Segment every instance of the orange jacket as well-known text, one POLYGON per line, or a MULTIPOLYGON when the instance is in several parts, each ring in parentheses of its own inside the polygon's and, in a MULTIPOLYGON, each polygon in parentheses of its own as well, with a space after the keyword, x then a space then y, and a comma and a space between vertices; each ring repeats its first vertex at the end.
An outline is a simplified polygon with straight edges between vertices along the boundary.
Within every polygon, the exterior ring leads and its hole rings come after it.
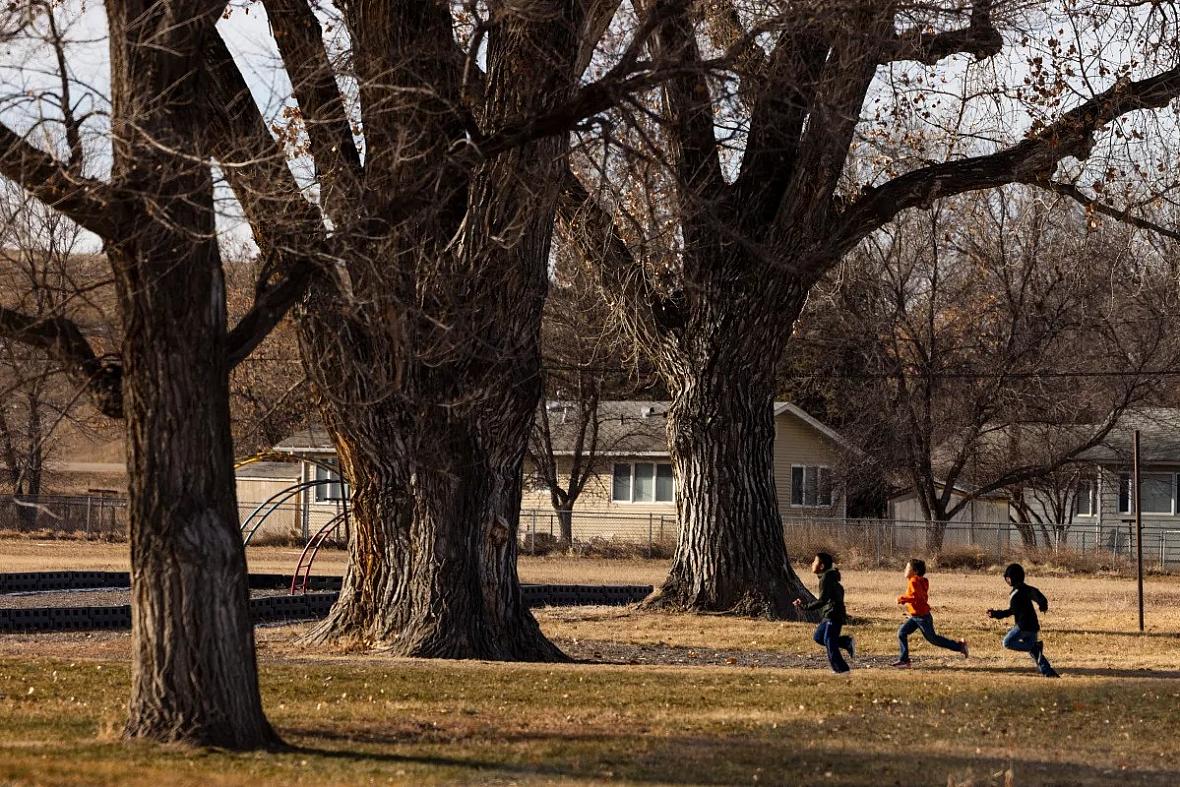
POLYGON ((928 593, 929 581, 924 577, 915 575, 909 578, 906 594, 899 596, 897 600, 899 604, 904 603, 907 614, 914 616, 922 616, 930 613, 930 607, 928 603, 928 593))

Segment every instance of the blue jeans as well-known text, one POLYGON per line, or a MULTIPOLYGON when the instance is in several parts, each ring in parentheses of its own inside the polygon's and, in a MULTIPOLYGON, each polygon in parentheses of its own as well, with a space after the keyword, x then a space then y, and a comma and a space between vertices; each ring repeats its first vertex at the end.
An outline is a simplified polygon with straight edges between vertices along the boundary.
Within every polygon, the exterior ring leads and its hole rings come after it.
POLYGON ((962 653, 962 646, 957 642, 937 634, 935 630, 932 615, 928 613, 924 615, 908 617, 899 628, 897 634, 900 646, 900 653, 899 660, 905 662, 910 661, 908 642, 908 637, 916 630, 920 631, 925 639, 935 646, 962 653))
POLYGON ((851 638, 841 635, 842 625, 824 619, 816 628, 813 639, 818 644, 825 647, 830 665, 833 671, 837 673, 849 672, 850 668, 840 652, 841 649, 850 651, 852 646, 851 638))
POLYGON ((1042 675, 1048 675, 1054 672, 1050 664, 1043 654, 1043 648, 1039 646, 1039 632, 1022 630, 1018 626, 1014 626, 1004 637, 1002 643, 1005 648, 1019 652, 1026 652, 1030 654, 1042 675))

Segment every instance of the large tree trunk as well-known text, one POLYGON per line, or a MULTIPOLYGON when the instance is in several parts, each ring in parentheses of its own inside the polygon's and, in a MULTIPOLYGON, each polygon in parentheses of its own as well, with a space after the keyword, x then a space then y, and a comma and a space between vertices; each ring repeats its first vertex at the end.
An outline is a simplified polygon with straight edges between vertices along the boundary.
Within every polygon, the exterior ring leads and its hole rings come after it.
MULTIPOLYGON (((128 433, 132 584, 132 689, 127 736, 237 748, 274 745, 279 741, 261 711, 244 550, 239 532, 228 409, 228 377, 224 347, 224 294, 215 248, 180 260, 165 255, 119 265, 126 325, 124 401, 128 433), (152 280, 150 289, 129 290, 129 272, 152 280)), ((176 248, 194 244, 194 238, 166 238, 176 248)))
MULTIPOLYGON (((312 301, 304 329, 305 345, 340 354, 343 381, 312 375, 319 387, 331 389, 324 400, 345 465, 355 485, 353 508, 357 524, 345 592, 330 620, 315 631, 318 640, 352 640, 411 656, 547 661, 566 657, 545 638, 523 600, 516 569, 522 461, 540 394, 540 321, 546 286, 556 190, 568 144, 564 136, 543 140, 487 160, 467 175, 446 178, 465 210, 452 213, 454 206, 398 225, 396 265, 417 269, 416 279, 407 272, 378 281, 366 274, 353 277, 371 301, 386 297, 392 282, 414 281, 413 296, 357 325, 345 322, 349 340, 337 340, 342 321, 316 311, 326 305, 312 301), (356 417, 372 418, 374 431, 400 435, 401 441, 387 445, 348 425, 356 417), (404 418, 380 412, 392 398, 412 417, 404 418), (405 462, 405 474, 379 472, 399 460, 405 462), (383 377, 398 384, 384 387, 366 381, 383 377), (398 321, 396 310, 409 306, 409 315, 398 321)), ((570 19, 511 12, 497 20, 488 40, 488 71, 480 116, 492 126, 549 109, 566 96, 574 81, 568 63, 576 51, 581 3, 558 4, 570 19)), ((439 108, 431 107, 417 118, 420 144, 437 146, 448 129, 438 128, 439 108)), ((396 169, 403 177, 432 165, 436 156, 396 169)), ((393 146, 386 154, 407 152, 393 146)))
POLYGON ((392 628, 389 618, 395 599, 405 594, 413 576, 410 561, 410 525, 413 515, 408 458, 413 450, 407 442, 413 433, 403 414, 386 402, 363 408, 345 408, 324 401, 322 408, 337 447, 342 472, 350 487, 349 507, 352 520, 348 543, 349 556, 340 596, 327 617, 308 634, 307 642, 353 644, 363 647, 381 644, 382 633, 392 628))
POLYGON ((393 600, 388 616, 390 627, 381 634, 396 652, 408 656, 533 661, 564 660, 564 655, 545 638, 523 599, 516 568, 520 498, 519 485, 521 458, 509 439, 489 440, 485 424, 461 424, 440 416, 435 423, 437 438, 429 441, 428 462, 414 475, 413 584, 393 600), (504 448, 517 456, 503 456, 504 448))
POLYGON ((112 71, 113 180, 118 186, 117 223, 124 230, 108 246, 124 327, 123 411, 127 422, 132 583, 132 683, 127 737, 243 749, 279 744, 261 709, 244 550, 238 526, 229 414, 225 291, 216 239, 212 178, 208 162, 202 158, 199 56, 221 10, 215 3, 162 3, 151 0, 108 2, 112 71))
POLYGON ((672 568, 662 587, 646 602, 648 606, 692 611, 727 612, 780 619, 799 619, 792 600, 812 598, 789 564, 775 490, 773 461, 774 437, 772 371, 776 357, 750 358, 744 360, 769 366, 771 370, 734 367, 717 364, 680 366, 673 379, 674 399, 667 416, 672 465, 678 482, 677 507, 680 527, 672 568))

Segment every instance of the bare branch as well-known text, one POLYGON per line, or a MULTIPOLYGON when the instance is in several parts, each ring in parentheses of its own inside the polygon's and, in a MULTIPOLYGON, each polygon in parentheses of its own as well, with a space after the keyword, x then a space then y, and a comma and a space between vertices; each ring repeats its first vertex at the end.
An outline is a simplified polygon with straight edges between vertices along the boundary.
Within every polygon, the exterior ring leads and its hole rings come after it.
POLYGON ((34 317, 0 306, 0 333, 12 340, 41 350, 64 366, 72 376, 83 383, 100 411, 112 418, 122 418, 122 368, 118 362, 99 358, 77 324, 65 317, 34 317))
POLYGON ((909 208, 929 205, 937 199, 974 190, 991 188, 1015 182, 1034 182, 1051 177, 1059 162, 1070 156, 1083 160, 1088 157, 1097 131, 1116 118, 1135 111, 1167 106, 1180 92, 1180 66, 1140 81, 1121 80, 1109 89, 1095 96, 1019 143, 996 153, 927 166, 898 177, 879 187, 866 187, 861 198, 847 210, 833 241, 833 249, 839 255, 845 253, 868 234, 882 226, 900 212, 909 208))
POLYGON ((113 201, 112 189, 108 185, 70 172, 51 155, 35 147, 4 124, 0 122, 0 173, 21 186, 33 196, 106 240, 117 237, 118 227, 110 208, 113 201))
POLYGON ((1027 181, 1029 184, 1067 197, 1077 202, 1087 209, 1116 219, 1127 224, 1176 240, 1180 240, 1180 231, 1170 228, 1135 215, 1126 209, 1121 209, 1090 197, 1080 190, 1076 185, 1065 183, 1048 178, 1027 181))
POLYGON ((949 56, 962 53, 970 54, 980 61, 996 55, 1003 49, 1003 38, 991 22, 992 0, 978 0, 973 4, 969 26, 964 28, 932 34, 919 27, 901 33, 886 42, 882 62, 911 61, 932 65, 949 56))

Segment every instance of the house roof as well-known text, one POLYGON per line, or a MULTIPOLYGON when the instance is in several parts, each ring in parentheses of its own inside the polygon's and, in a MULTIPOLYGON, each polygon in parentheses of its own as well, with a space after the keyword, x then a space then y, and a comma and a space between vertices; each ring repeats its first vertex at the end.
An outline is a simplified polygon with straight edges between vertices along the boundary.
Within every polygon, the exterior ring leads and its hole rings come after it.
POLYGON ((1082 461, 1099 463, 1128 464, 1132 461, 1133 431, 1140 431, 1140 454, 1142 464, 1180 464, 1180 408, 1154 407, 1145 407, 1125 412, 1118 424, 1100 444, 1081 453, 1078 458, 1082 461))
POLYGON ((274 446, 275 450, 296 453, 335 453, 335 447, 327 430, 322 424, 315 423, 302 428, 274 446))
MULTIPOLYGON (((668 456, 666 414, 671 402, 648 400, 602 400, 598 406, 598 454, 604 456, 668 456)), ((572 403, 559 401, 547 402, 554 452, 558 455, 569 455, 573 453, 577 435, 577 418, 570 417, 572 403)), ((334 453, 335 448, 326 429, 321 424, 312 424, 296 432, 276 445, 274 449, 294 453, 334 453)), ((855 447, 836 432, 790 402, 774 402, 774 416, 790 413, 841 447, 856 451, 855 447)))
POLYGON ((285 462, 276 462, 260 461, 244 465, 236 470, 236 477, 240 479, 289 480, 294 481, 300 479, 300 467, 296 464, 285 462))
MULTIPOLYGON (((958 483, 953 486, 952 494, 957 494, 961 496, 965 496, 974 492, 978 487, 964 483, 958 483)), ((891 501, 907 497, 911 497, 916 495, 915 488, 911 486, 896 493, 889 495, 887 499, 891 501)), ((991 499, 1006 499, 1006 494, 1001 490, 993 490, 993 491, 978 495, 976 499, 984 500, 991 499)), ((940 491, 944 490, 946 486, 945 482, 935 479, 934 486, 940 491)))
POLYGON ((789 413, 795 416, 840 446, 860 454, 862 453, 859 448, 852 444, 840 434, 815 418, 801 408, 789 402, 774 402, 774 415, 777 416, 784 413, 789 413))

